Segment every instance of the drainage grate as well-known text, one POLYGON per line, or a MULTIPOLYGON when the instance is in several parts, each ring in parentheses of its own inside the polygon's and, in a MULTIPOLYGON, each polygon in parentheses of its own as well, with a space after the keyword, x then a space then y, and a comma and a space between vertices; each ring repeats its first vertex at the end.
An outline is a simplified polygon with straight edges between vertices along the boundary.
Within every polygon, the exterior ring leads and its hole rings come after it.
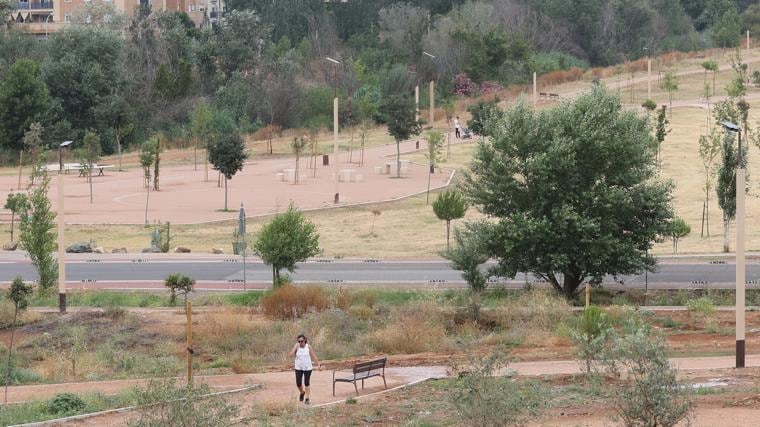
POLYGON ((703 280, 693 280, 689 283, 693 284, 704 285, 711 283, 709 281, 703 280))
POLYGON ((726 261, 718 260, 714 260, 709 262, 711 264, 726 264, 726 261))

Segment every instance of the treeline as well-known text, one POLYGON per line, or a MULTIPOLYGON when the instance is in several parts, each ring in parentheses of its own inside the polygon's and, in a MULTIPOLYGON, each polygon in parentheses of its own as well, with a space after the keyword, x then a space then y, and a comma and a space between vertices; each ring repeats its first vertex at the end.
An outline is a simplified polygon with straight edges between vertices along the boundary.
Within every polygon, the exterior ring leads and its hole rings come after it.
MULTIPOLYGON (((0 32, 0 159, 7 164, 23 147, 23 136, 33 123, 41 123, 43 143, 49 147, 63 140, 80 140, 87 129, 99 134, 104 154, 144 141, 159 131, 169 139, 187 140, 201 137, 193 132, 192 116, 211 114, 211 124, 222 123, 227 131, 231 123, 241 134, 264 128, 270 135, 282 128, 301 127, 316 131, 330 126, 334 91, 341 97, 341 123, 346 126, 385 121, 380 104, 391 95, 410 96, 415 84, 437 79, 437 105, 449 104, 452 97, 498 90, 502 85, 527 82, 532 73, 616 63, 673 49, 685 50, 738 45, 744 28, 760 32, 760 5, 744 0, 421 0, 409 3, 389 0, 358 0, 326 2, 315 0, 231 0, 222 24, 211 28, 196 28, 185 14, 138 9, 132 21, 120 16, 110 4, 90 2, 72 20, 81 23, 42 40, 21 33, 11 25, 0 32), (328 55, 342 60, 339 66, 325 60, 328 55)), ((422 91, 421 105, 428 105, 427 91, 422 91)), ((0 11, 9 10, 9 4, 0 2, 0 11)))

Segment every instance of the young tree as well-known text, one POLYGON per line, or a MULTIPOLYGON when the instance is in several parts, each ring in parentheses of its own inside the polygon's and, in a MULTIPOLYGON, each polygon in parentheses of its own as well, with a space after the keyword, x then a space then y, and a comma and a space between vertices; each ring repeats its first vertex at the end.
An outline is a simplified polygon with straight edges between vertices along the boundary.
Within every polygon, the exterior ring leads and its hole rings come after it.
POLYGON ((713 94, 714 96, 715 85, 715 81, 716 75, 719 70, 719 66, 717 62, 713 60, 707 60, 701 64, 705 71, 705 82, 706 84, 707 72, 710 71, 713 73, 713 82, 712 86, 713 90, 713 94))
POLYGON ((205 148, 206 153, 205 170, 205 181, 208 181, 208 162, 209 142, 211 138, 212 128, 212 113, 207 104, 203 100, 196 105, 196 106, 192 114, 191 121, 191 129, 194 141, 193 151, 194 155, 194 170, 197 170, 197 149, 200 142, 205 148))
POLYGON ((468 108, 468 110, 471 114, 472 118, 467 124, 469 128, 473 133, 484 137, 489 135, 488 128, 487 130, 489 120, 499 111, 498 104, 499 101, 497 97, 496 99, 489 101, 480 101, 476 104, 468 108))
POLYGON ((471 224, 463 228, 455 228, 454 232, 456 245, 452 248, 448 248, 440 254, 452 263, 452 268, 462 271, 462 276, 469 285, 471 290, 477 293, 483 292, 488 284, 488 272, 481 270, 481 266, 487 262, 489 258, 486 249, 485 238, 480 231, 482 228, 481 224, 471 224))
POLYGON ((432 207, 438 219, 446 221, 446 233, 447 239, 446 241, 447 249, 449 248, 450 234, 450 224, 452 220, 463 218, 468 208, 468 203, 462 193, 456 190, 448 190, 439 194, 432 207))
POLYGON ((83 145, 80 151, 81 162, 85 170, 89 184, 90 196, 90 204, 93 204, 93 190, 92 173, 96 164, 100 157, 101 149, 100 137, 93 130, 86 130, 83 140, 83 145))
POLYGON ((679 239, 684 237, 691 233, 691 228, 686 221, 679 217, 677 217, 670 221, 667 230, 667 234, 672 238, 673 244, 673 253, 676 254, 678 249, 678 245, 679 239))
POLYGON ((443 133, 436 131, 432 131, 426 136, 428 152, 426 155, 429 161, 429 165, 428 182, 426 198, 426 205, 429 204, 430 186, 432 174, 435 172, 435 168, 440 160, 442 156, 441 152, 443 144, 444 137, 443 133))
POLYGON ((45 293, 50 290, 55 283, 57 274, 57 262, 52 253, 55 245, 56 235, 54 231, 56 214, 51 211, 51 205, 48 195, 50 179, 44 169, 36 169, 35 173, 39 173, 40 184, 31 190, 28 196, 28 202, 20 214, 20 242, 27 251, 29 257, 38 274, 39 291, 45 293))
POLYGON ((705 230, 708 237, 710 236, 709 225, 709 210, 710 194, 712 190, 715 172, 714 167, 715 158, 720 154, 722 145, 721 135, 716 128, 708 135, 701 135, 699 141, 699 152, 705 174, 705 183, 703 189, 705 194, 705 198, 702 221, 703 224, 701 234, 704 238, 705 230))
POLYGON ((248 156, 245 145, 240 135, 237 132, 218 135, 209 153, 209 159, 215 170, 217 170, 224 176, 225 196, 224 210, 228 211, 227 181, 233 177, 237 172, 243 169, 246 160, 248 156))
POLYGON ((400 152, 400 143, 414 135, 418 135, 421 130, 421 123, 415 117, 415 105, 411 97, 402 95, 389 95, 384 100, 379 112, 383 115, 388 127, 388 133, 394 138, 397 148, 397 178, 400 178, 401 169, 400 152))
POLYGON ((160 157, 162 150, 163 150, 161 146, 160 137, 156 136, 154 143, 152 146, 154 148, 153 157, 153 170, 154 168, 153 177, 153 187, 154 191, 159 191, 159 184, 160 162, 160 157))
POLYGON ((661 151, 662 147, 665 137, 671 130, 666 126, 670 123, 666 116, 666 110, 667 108, 664 104, 658 112, 656 119, 655 131, 656 149, 656 160, 657 164, 661 167, 662 159, 661 151))
POLYGON ((23 193, 9 193, 5 203, 4 208, 11 211, 11 223, 10 228, 11 240, 12 244, 14 240, 14 234, 15 216, 19 214, 25 210, 27 205, 28 201, 27 195, 23 193))
POLYGON ((8 387, 11 382, 12 366, 12 354, 14 341, 15 329, 16 324, 19 313, 24 311, 28 305, 28 298, 32 293, 32 288, 30 285, 26 285, 21 277, 16 277, 11 284, 7 297, 14 305, 14 311, 13 320, 11 326, 11 335, 8 350, 8 357, 6 374, 4 400, 4 404, 7 405, 8 401, 7 402, 8 387))
POLYGON ((144 184, 146 191, 145 220, 145 226, 148 227, 148 212, 149 196, 151 184, 151 167, 154 161, 155 153, 156 149, 154 140, 148 140, 143 143, 141 147, 141 152, 139 156, 140 164, 144 172, 144 184))
POLYGON ((360 166, 363 166, 364 158, 364 151, 368 134, 375 124, 375 119, 378 114, 379 108, 379 93, 373 91, 365 90, 355 94, 355 102, 358 115, 359 125, 359 132, 361 144, 360 166))
POLYGON ((576 329, 572 331, 572 337, 577 346, 576 352, 584 363, 586 376, 591 376, 594 372, 594 367, 593 362, 597 360, 601 357, 605 345, 610 337, 612 327, 603 309, 599 306, 591 305, 584 308, 579 320, 576 329))
POLYGON ((179 273, 169 275, 165 280, 164 285, 170 290, 170 304, 175 306, 178 293, 183 295, 184 305, 187 306, 187 302, 188 294, 193 291, 193 287, 195 283, 195 280, 189 277, 179 273))
POLYGON ((488 255, 500 260, 494 274, 512 278, 519 272, 530 272, 541 277, 570 299, 583 282, 600 283, 606 275, 636 274, 653 268, 655 261, 647 252, 656 237, 662 235, 671 216, 671 191, 669 185, 659 181, 654 166, 654 142, 646 119, 624 109, 618 96, 599 87, 581 95, 574 101, 536 112, 523 102, 498 116, 493 126, 492 141, 480 144, 475 153, 470 173, 465 177, 467 194, 482 212, 495 220, 489 234, 488 255))
POLYGON ((295 137, 291 143, 291 147, 296 157, 295 173, 294 184, 299 184, 299 161, 302 153, 307 147, 309 143, 309 139, 305 136, 295 137))
MULTIPOLYGON (((718 179, 716 189, 719 207, 721 208, 723 215, 723 233, 724 237, 723 252, 729 252, 729 231, 730 223, 734 220, 736 213, 736 175, 738 150, 734 145, 735 136, 733 132, 728 132, 724 135, 722 150, 722 162, 718 171, 718 179)), ((747 150, 746 145, 742 145, 742 167, 746 167, 747 159, 747 150)), ((743 191, 747 191, 746 187, 743 191)))
MULTIPOLYGON (((30 154, 31 159, 31 163, 35 168, 38 164, 39 158, 39 154, 42 148, 43 143, 42 138, 43 126, 38 122, 33 122, 28 130, 24 133, 23 144, 24 149, 30 154)), ((34 176, 33 174, 31 184, 35 184, 33 180, 34 176)))
POLYGON ((664 89, 668 92, 669 99, 669 103, 671 110, 670 115, 672 119, 672 100, 674 92, 678 91, 679 87, 678 79, 675 73, 671 72, 667 72, 663 78, 663 85, 664 89))
POLYGON ((265 264, 272 266, 273 280, 273 287, 277 287, 281 284, 280 277, 280 271, 285 268, 290 272, 294 271, 297 263, 319 254, 319 236, 316 231, 315 225, 310 221, 291 203, 287 211, 277 215, 268 223, 263 226, 259 235, 254 244, 254 249, 265 264))

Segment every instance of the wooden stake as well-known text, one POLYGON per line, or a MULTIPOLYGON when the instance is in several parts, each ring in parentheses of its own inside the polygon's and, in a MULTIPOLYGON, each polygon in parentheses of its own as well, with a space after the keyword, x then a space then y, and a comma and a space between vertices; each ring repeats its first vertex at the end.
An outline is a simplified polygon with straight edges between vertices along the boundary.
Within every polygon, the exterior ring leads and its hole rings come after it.
POLYGON ((186 324, 187 336, 187 382, 188 386, 192 386, 193 382, 193 371, 192 367, 193 359, 192 336, 192 302, 187 300, 186 305, 186 312, 187 320, 186 324))
POLYGON ((585 306, 588 307, 589 307, 590 303, 590 297, 591 289, 590 284, 587 283, 586 285, 585 292, 585 298, 586 296, 585 302, 585 306))
POLYGON ((17 191, 21 191, 22 170, 23 166, 23 150, 19 150, 19 171, 18 180, 17 191))

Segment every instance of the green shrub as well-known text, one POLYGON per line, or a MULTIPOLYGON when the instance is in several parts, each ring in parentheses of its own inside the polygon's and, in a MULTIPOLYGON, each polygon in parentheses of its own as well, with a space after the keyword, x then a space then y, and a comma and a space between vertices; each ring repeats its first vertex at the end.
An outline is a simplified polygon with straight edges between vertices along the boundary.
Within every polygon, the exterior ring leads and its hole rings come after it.
POLYGON ((47 409, 48 413, 65 416, 77 413, 83 410, 88 405, 78 396, 71 393, 62 393, 57 395, 51 400, 48 402, 47 409))
POLYGON ((240 411, 239 407, 230 403, 225 396, 206 396, 211 392, 206 384, 193 387, 178 386, 172 379, 166 381, 151 381, 145 389, 139 390, 137 394, 138 404, 141 408, 137 416, 129 421, 128 425, 132 427, 181 426, 207 427, 232 425, 233 418, 237 416, 240 411))
MULTIPOLYGON (((4 371, 0 377, 0 386, 6 386, 6 379, 8 379, 7 385, 15 385, 37 383, 43 382, 44 378, 35 372, 31 370, 23 368, 18 368, 13 365, 9 379, 4 371)), ((6 355, 2 356, 3 362, 7 363, 7 350, 6 355)))
POLYGON ((506 364, 493 355, 472 363, 472 368, 468 372, 462 373, 454 383, 454 389, 451 395, 451 403, 456 409, 462 421, 468 425, 485 427, 511 425, 524 425, 532 418, 537 417, 545 409, 547 393, 538 383, 519 383, 508 377, 494 375, 501 369, 506 368, 506 364))
POLYGON ((258 305, 260 300, 263 295, 263 292, 257 291, 249 291, 247 292, 230 294, 225 297, 226 301, 230 304, 240 306, 254 306, 258 305))
POLYGON ((647 328, 641 328, 626 336, 615 338, 612 345, 606 351, 603 359, 607 373, 624 381, 625 386, 614 388, 611 402, 625 426, 673 426, 688 417, 693 408, 693 401, 690 387, 678 382, 676 369, 670 366, 667 356, 667 345, 660 336, 651 336, 647 328))
POLYGON ((706 317, 712 315, 715 311, 715 307, 713 302, 710 298, 706 297, 702 297, 695 300, 690 300, 687 305, 688 310, 690 314, 695 315, 700 315, 706 317))

